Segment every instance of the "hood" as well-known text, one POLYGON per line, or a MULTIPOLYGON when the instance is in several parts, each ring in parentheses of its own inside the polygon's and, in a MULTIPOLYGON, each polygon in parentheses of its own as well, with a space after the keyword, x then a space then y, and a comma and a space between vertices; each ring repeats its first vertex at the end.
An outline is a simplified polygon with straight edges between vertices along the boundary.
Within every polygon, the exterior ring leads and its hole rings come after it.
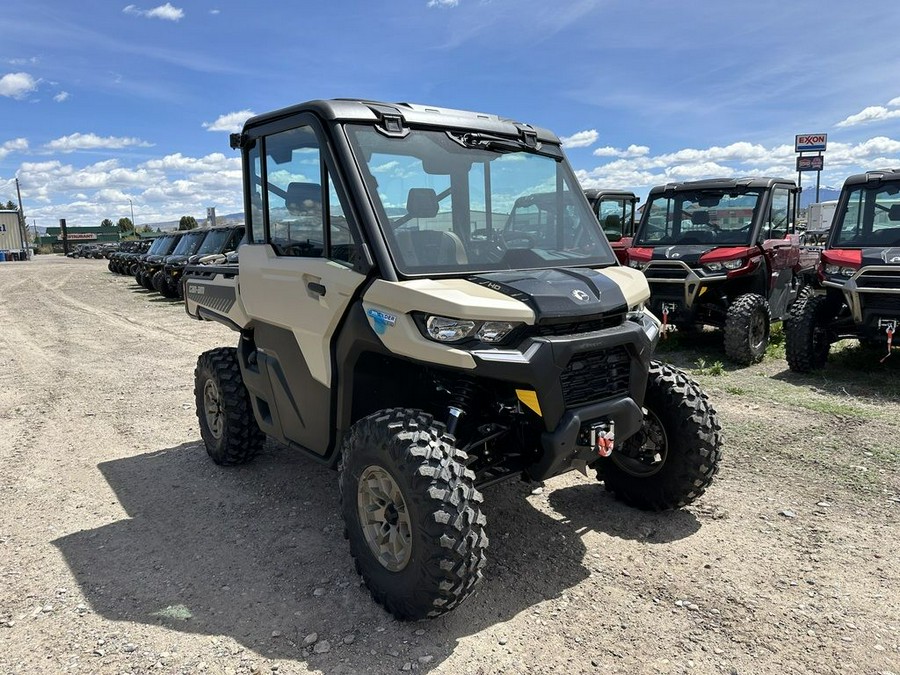
POLYGON ((873 265, 896 265, 900 268, 900 247, 878 248, 866 248, 862 249, 862 263, 864 266, 873 265))
POLYGON ((534 311, 536 323, 553 323, 560 320, 604 314, 627 313, 628 307, 625 295, 620 287, 614 280, 598 271, 590 269, 557 268, 481 274, 467 278, 470 282, 480 285, 525 303, 534 311))

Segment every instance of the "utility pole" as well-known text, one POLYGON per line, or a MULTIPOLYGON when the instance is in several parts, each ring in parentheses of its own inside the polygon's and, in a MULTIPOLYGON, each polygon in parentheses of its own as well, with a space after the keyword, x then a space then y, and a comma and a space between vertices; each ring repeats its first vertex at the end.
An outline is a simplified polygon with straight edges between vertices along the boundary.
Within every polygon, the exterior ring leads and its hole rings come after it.
POLYGON ((137 230, 135 221, 134 216, 132 199, 128 199, 130 207, 131 218, 133 233, 137 239, 137 230))
POLYGON ((25 229, 26 225, 25 221, 24 212, 18 178, 15 179, 16 186, 19 212, 18 215, 19 226, 22 248, 22 254, 27 258, 27 240, 25 229))

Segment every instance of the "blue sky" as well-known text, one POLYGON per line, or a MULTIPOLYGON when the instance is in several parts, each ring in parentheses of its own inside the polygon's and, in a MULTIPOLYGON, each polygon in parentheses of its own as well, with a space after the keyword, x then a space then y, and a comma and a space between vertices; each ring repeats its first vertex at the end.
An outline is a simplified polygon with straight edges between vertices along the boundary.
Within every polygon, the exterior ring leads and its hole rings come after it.
MULTIPOLYGON (((687 3, 659 0, 375 0, 316 2, 242 2, 226 0, 133 4, 103 0, 6 0, 0 54, 0 200, 15 199, 15 178, 19 179, 28 225, 51 226, 61 218, 78 227, 134 214, 137 224, 204 215, 209 205, 224 213, 241 210, 239 162, 227 139, 247 116, 315 98, 350 97, 423 103, 495 113, 551 129, 566 140, 567 153, 584 187, 630 188, 642 195, 658 183, 717 176, 776 175, 794 176, 793 134, 825 132, 830 139, 822 185, 839 185, 848 174, 900 164, 900 2, 887 0, 853 3, 825 0, 733 2, 729 0, 698 0, 687 3)), ((804 187, 814 187, 814 173, 804 176, 804 187)))

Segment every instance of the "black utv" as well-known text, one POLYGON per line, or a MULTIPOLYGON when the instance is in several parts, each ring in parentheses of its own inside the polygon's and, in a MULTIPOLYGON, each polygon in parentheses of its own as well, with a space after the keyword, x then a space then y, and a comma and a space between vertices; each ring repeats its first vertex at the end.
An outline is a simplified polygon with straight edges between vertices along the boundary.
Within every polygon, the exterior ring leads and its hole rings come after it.
POLYGON ((179 252, 178 250, 166 260, 163 270, 158 274, 159 282, 154 277, 154 286, 163 296, 171 298, 184 296, 181 281, 186 265, 199 263, 206 258, 213 257, 217 260, 220 255, 224 256, 236 250, 244 237, 245 229, 243 225, 229 226, 200 230, 204 235, 199 245, 195 247, 192 241, 190 247, 193 252, 186 250, 179 252))
POLYGON ((138 284, 149 290, 154 290, 152 283, 153 276, 162 266, 166 257, 172 254, 187 231, 177 231, 163 235, 156 240, 147 253, 138 259, 134 276, 138 284))

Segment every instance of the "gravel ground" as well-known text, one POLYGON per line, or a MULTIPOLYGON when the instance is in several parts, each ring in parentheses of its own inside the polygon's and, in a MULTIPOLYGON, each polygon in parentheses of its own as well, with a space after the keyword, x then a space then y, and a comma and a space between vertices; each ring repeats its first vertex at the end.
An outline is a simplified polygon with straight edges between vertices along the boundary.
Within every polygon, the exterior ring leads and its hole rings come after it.
POLYGON ((718 408, 726 437, 726 457, 713 488, 690 509, 662 514, 638 513, 614 502, 597 482, 572 473, 534 488, 511 482, 485 491, 490 542, 487 572, 478 592, 456 611, 435 621, 399 624, 372 602, 352 567, 338 512, 336 475, 272 442, 249 466, 226 469, 211 464, 200 444, 192 393, 192 371, 199 352, 236 341, 225 327, 189 320, 182 307, 107 271, 105 262, 44 256, 30 262, 0 264, 0 672, 5 673, 670 673, 900 673, 900 557, 898 551, 900 392, 900 354, 879 365, 879 355, 844 349, 820 376, 791 375, 777 352, 752 369, 729 369, 714 337, 700 339, 704 352, 680 350, 676 338, 666 342, 661 357, 694 370, 718 408))

